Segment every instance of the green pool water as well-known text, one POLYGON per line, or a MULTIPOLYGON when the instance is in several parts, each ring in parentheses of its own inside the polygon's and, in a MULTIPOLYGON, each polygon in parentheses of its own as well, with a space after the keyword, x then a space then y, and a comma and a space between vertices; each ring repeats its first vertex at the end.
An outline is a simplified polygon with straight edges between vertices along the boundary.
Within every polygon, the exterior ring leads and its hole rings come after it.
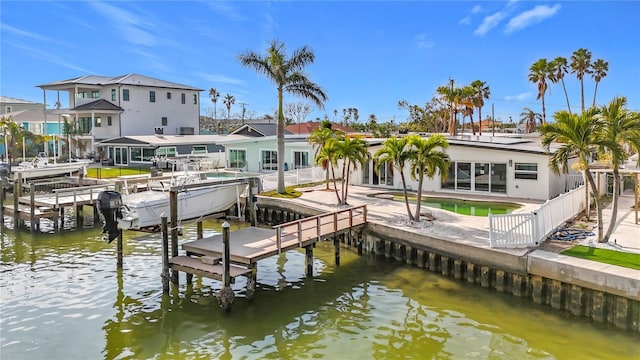
MULTIPOLYGON (((508 214, 521 207, 517 204, 504 202, 491 202, 456 199, 437 197, 423 197, 421 205, 433 208, 438 208, 464 215, 486 217, 490 214, 498 215, 499 214, 508 214)), ((405 201, 401 195, 394 195, 394 200, 399 201, 405 201)), ((414 197, 409 200, 415 203, 416 199, 414 197)))

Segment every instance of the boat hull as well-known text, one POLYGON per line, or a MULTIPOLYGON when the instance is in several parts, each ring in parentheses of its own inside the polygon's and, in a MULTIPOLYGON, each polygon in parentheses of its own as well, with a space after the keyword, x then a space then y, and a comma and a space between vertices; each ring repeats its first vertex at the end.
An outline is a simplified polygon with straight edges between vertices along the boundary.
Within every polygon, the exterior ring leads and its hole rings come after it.
MULTIPOLYGON (((225 211, 238 202, 240 196, 246 191, 247 185, 236 185, 218 186, 188 190, 177 194, 178 221, 193 219, 225 211)), ((118 228, 125 230, 136 230, 160 225, 163 213, 170 219, 170 203, 168 191, 147 191, 123 196, 123 202, 124 206, 122 219, 118 219, 118 228)))
POLYGON ((73 163, 52 164, 40 167, 21 167, 19 166, 12 168, 12 176, 13 180, 18 180, 19 177, 23 180, 35 178, 51 177, 65 175, 80 171, 88 165, 88 162, 71 162, 73 163))

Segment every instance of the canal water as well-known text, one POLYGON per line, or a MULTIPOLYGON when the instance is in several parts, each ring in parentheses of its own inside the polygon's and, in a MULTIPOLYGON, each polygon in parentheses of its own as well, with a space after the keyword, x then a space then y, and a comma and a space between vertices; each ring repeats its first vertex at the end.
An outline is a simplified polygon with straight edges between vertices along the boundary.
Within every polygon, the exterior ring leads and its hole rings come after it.
MULTIPOLYGON (((215 296, 220 283, 196 277, 189 287, 182 273, 180 285, 167 295, 162 294, 160 236, 126 231, 124 269, 116 271, 116 244, 102 241, 98 227, 56 234, 3 231, 1 240, 0 317, 0 359, 307 359, 311 358, 352 359, 640 359, 640 336, 570 316, 530 302, 388 260, 358 255, 350 248, 342 248, 340 267, 334 265, 332 242, 321 242, 314 251, 314 278, 304 277, 304 252, 292 251, 259 262, 257 291, 253 300, 246 300, 243 289, 246 282, 235 283, 236 299, 231 313, 222 313, 215 296)), ((207 231, 220 230, 220 221, 205 222, 207 231)), ((187 226, 184 237, 195 236, 195 227, 187 226)))

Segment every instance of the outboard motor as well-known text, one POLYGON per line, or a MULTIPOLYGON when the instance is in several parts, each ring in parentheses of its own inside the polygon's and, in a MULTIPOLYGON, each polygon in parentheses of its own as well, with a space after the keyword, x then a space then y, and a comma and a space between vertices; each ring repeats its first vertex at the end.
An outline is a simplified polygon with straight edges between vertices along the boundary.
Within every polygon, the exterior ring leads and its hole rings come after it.
POLYGON ((104 219, 104 224, 102 232, 103 234, 107 233, 108 241, 110 244, 119 234, 119 230, 117 224, 117 219, 122 218, 122 213, 121 209, 122 205, 122 199, 121 194, 115 191, 102 191, 98 196, 98 208, 104 219))

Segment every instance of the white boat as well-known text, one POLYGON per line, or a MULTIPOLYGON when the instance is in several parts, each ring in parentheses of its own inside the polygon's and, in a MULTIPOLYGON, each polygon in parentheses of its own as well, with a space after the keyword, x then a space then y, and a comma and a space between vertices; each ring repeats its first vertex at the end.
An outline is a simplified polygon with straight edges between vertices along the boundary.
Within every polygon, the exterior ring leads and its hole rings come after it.
POLYGON ((200 180, 199 176, 189 175, 174 178, 171 183, 151 190, 122 196, 122 206, 121 210, 122 216, 117 219, 119 229, 128 230, 136 230, 161 225, 161 217, 163 213, 170 217, 170 209, 169 190, 170 186, 189 184, 203 183, 203 187, 181 191, 177 195, 178 217, 179 221, 198 218, 212 214, 224 212, 239 202, 241 197, 244 197, 249 185, 245 183, 230 184, 226 183, 217 184, 211 181, 200 180))
POLYGON ((24 180, 36 178, 60 176, 86 170, 86 166, 91 163, 91 160, 81 160, 65 163, 49 163, 48 158, 44 157, 36 157, 33 161, 27 162, 23 162, 18 165, 11 168, 12 178, 14 181, 20 178, 24 181, 24 180))

